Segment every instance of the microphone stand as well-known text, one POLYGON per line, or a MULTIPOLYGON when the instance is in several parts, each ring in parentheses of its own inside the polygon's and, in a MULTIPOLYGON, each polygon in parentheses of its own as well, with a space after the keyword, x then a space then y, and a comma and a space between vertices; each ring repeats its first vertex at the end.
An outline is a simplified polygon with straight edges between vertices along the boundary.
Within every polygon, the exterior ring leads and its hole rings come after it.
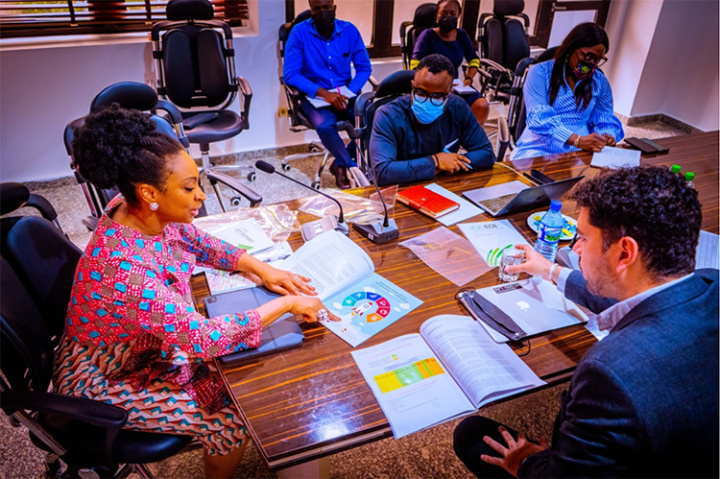
POLYGON ((389 218, 387 206, 376 182, 372 168, 366 159, 359 146, 355 146, 364 164, 368 165, 368 170, 370 174, 372 182, 377 192, 384 209, 384 221, 381 223, 363 224, 353 223, 353 228, 364 237, 377 244, 381 244, 389 242, 399 238, 399 232, 395 220, 389 218))

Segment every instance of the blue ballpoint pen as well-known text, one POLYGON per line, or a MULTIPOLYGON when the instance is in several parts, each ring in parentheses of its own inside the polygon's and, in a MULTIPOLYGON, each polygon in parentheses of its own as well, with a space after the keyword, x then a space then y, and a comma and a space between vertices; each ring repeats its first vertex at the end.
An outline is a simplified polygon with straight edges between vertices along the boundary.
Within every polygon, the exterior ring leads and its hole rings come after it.
MULTIPOLYGON (((444 146, 443 151, 443 152, 447 153, 451 153, 452 152, 448 149, 450 148, 456 143, 459 141, 459 138, 444 146)), ((467 164, 468 169, 471 170, 473 169, 471 164, 467 164)))

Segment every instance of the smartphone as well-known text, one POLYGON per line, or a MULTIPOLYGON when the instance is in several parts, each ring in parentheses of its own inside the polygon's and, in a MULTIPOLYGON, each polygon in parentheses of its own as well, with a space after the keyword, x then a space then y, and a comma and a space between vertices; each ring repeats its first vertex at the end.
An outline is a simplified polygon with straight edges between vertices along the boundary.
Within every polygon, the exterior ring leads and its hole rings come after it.
MULTIPOLYGON (((656 147, 664 148, 654 142, 651 143, 649 140, 634 137, 626 138, 623 140, 634 148, 640 150, 644 154, 653 154, 660 153, 660 150, 656 147)), ((665 153, 670 150, 665 148, 665 153)))
POLYGON ((546 184, 555 182, 555 180, 535 169, 531 169, 530 176, 538 181, 542 184, 546 184))
POLYGON ((657 150, 655 151, 659 154, 664 154, 669 152, 669 148, 663 146, 653 140, 646 138, 641 139, 647 144, 651 146, 657 150))

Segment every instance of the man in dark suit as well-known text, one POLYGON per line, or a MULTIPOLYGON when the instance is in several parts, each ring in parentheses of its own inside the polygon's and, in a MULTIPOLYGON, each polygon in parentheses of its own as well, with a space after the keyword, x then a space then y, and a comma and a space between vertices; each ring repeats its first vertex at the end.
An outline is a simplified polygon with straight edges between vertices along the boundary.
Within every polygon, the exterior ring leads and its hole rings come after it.
POLYGON ((471 471, 480 477, 576 477, 601 476, 652 477, 718 477, 718 270, 695 270, 695 251, 701 225, 701 211, 696 191, 680 176, 658 167, 637 167, 606 172, 579 185, 572 194, 580 209, 575 250, 579 254, 582 273, 561 268, 526 247, 527 262, 511 268, 553 280, 568 298, 598 313, 598 327, 610 334, 591 348, 578 364, 567 391, 563 395, 551 445, 530 441, 523 435, 480 416, 469 417, 455 429, 455 452, 471 471))

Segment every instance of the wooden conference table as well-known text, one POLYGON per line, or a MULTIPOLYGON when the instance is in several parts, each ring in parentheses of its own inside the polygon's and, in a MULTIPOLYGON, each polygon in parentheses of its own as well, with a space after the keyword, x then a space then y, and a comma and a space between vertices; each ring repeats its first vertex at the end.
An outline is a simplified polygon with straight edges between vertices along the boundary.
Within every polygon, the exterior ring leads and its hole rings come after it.
MULTIPOLYGON (((303 325, 306 340, 300 348, 235 365, 218 364, 251 436, 269 467, 281 469, 316 459, 375 440, 392 435, 388 422, 350 354, 352 347, 322 326, 303 325)), ((400 240, 378 246, 359 236, 351 227, 350 235, 373 259, 377 273, 422 300, 422 305, 358 347, 375 345, 404 334, 415 333, 426 319, 441 314, 467 314, 453 297, 459 288, 427 266, 409 250, 398 246, 399 242, 443 225, 398 203, 395 208, 394 216, 400 231, 400 240)), ((663 139, 657 142, 671 149, 669 154, 642 158, 641 164, 664 165, 680 164, 683 172, 692 171, 696 173, 695 183, 703 206, 703 228, 718 234, 718 131, 663 139)), ((596 340, 583 326, 572 326, 532 337, 532 351, 522 358, 536 374, 550 385, 568 381, 578 362, 596 340)), ((515 162, 512 166, 519 171, 528 172, 534 168, 557 180, 583 175, 590 178, 600 171, 590 167, 591 154, 583 152, 515 162)), ((516 173, 497 163, 492 169, 472 173, 437 178, 435 182, 456 193, 520 179, 516 173)), ((497 270, 493 269, 464 286, 478 288, 498 284, 497 270)), ((525 223, 530 210, 509 217, 531 238, 536 238, 525 223)), ((578 210, 573 202, 563 201, 563 213, 577 218, 578 210)), ((299 234, 294 234, 290 241, 295 250, 302 242, 299 234)), ((196 297, 199 305, 207 290, 196 286, 196 297)), ((487 221, 493 219, 487 215, 481 215, 466 221, 487 221)), ((317 218, 301 214, 300 222, 317 218)), ((452 230, 462 235, 454 225, 452 230)))

